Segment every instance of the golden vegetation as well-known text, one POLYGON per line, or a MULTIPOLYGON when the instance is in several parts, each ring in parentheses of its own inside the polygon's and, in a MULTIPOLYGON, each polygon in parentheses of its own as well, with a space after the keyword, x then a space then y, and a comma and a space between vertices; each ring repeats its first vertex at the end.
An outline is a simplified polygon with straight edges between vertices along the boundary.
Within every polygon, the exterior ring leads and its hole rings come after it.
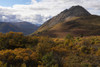
POLYGON ((7 34, 0 33, 0 67, 99 67, 100 65, 100 36, 81 37, 73 37, 72 35, 68 34, 65 38, 61 39, 56 39, 48 37, 29 36, 25 36, 21 33, 9 32, 10 33, 5 33, 7 34))

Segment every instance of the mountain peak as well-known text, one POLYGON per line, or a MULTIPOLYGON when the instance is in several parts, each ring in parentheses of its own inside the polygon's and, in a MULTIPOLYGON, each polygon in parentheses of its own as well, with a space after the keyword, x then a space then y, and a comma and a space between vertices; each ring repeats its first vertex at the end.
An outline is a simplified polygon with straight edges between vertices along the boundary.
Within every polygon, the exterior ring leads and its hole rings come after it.
POLYGON ((74 6, 72 6, 71 9, 76 8, 84 8, 82 6, 78 5, 74 6))
POLYGON ((79 5, 75 6, 72 6, 71 9, 70 7, 67 13, 68 16, 86 16, 91 15, 86 9, 79 5))
POLYGON ((63 11, 59 14, 55 16, 49 20, 47 21, 42 25, 41 26, 37 31, 39 32, 42 31, 46 30, 53 27, 55 25, 59 23, 65 22, 64 21, 69 19, 70 17, 70 19, 74 17, 78 17, 87 16, 91 16, 91 15, 86 9, 81 6, 77 5, 78 6, 73 6, 70 8, 63 11))

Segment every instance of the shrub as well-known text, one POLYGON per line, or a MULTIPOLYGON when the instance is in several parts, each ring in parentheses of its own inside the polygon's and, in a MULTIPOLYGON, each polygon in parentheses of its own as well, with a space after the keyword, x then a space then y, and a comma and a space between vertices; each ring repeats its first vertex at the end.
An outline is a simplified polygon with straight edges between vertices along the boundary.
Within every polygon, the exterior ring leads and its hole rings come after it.
POLYGON ((97 53, 96 51, 96 56, 100 56, 100 49, 98 49, 97 53))
POLYGON ((90 50, 89 47, 83 46, 81 46, 80 51, 82 53, 86 54, 90 54, 90 50))
POLYGON ((51 52, 49 53, 48 53, 42 57, 42 61, 43 65, 47 67, 51 67, 56 65, 56 60, 55 60, 52 52, 51 52))

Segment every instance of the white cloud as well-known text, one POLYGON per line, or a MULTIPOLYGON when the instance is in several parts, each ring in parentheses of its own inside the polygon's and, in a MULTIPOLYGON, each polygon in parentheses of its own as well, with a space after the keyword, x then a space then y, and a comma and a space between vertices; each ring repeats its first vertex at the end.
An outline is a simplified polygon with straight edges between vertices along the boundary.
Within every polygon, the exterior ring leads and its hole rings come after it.
POLYGON ((97 14, 100 15, 100 0, 42 0, 39 2, 35 1, 37 0, 31 0, 33 1, 29 4, 31 5, 17 5, 19 4, 14 5, 11 7, 4 7, 0 6, 0 16, 1 14, 0 18, 1 22, 2 20, 5 21, 16 21, 14 22, 21 21, 28 21, 34 23, 42 23, 44 22, 52 16, 54 16, 61 12, 62 11, 67 8, 67 9, 72 6, 75 5, 80 5, 84 7, 90 12, 93 14, 97 14), (3 15, 6 19, 7 20, 2 19, 1 15, 2 17, 3 15))
POLYGON ((32 0, 31 4, 32 3, 33 4, 38 2, 36 0, 32 0))

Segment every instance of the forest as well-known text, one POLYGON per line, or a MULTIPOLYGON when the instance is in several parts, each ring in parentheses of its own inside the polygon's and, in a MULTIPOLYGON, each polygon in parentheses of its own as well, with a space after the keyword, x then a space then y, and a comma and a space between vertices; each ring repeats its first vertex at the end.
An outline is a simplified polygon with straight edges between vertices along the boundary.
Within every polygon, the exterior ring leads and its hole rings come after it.
POLYGON ((23 33, 19 32, 10 32, 8 33, 0 33, 0 67, 100 67, 100 36, 83 36, 75 37, 70 34, 68 34, 63 38, 51 38, 47 36, 43 37, 44 36, 24 36, 23 33))

